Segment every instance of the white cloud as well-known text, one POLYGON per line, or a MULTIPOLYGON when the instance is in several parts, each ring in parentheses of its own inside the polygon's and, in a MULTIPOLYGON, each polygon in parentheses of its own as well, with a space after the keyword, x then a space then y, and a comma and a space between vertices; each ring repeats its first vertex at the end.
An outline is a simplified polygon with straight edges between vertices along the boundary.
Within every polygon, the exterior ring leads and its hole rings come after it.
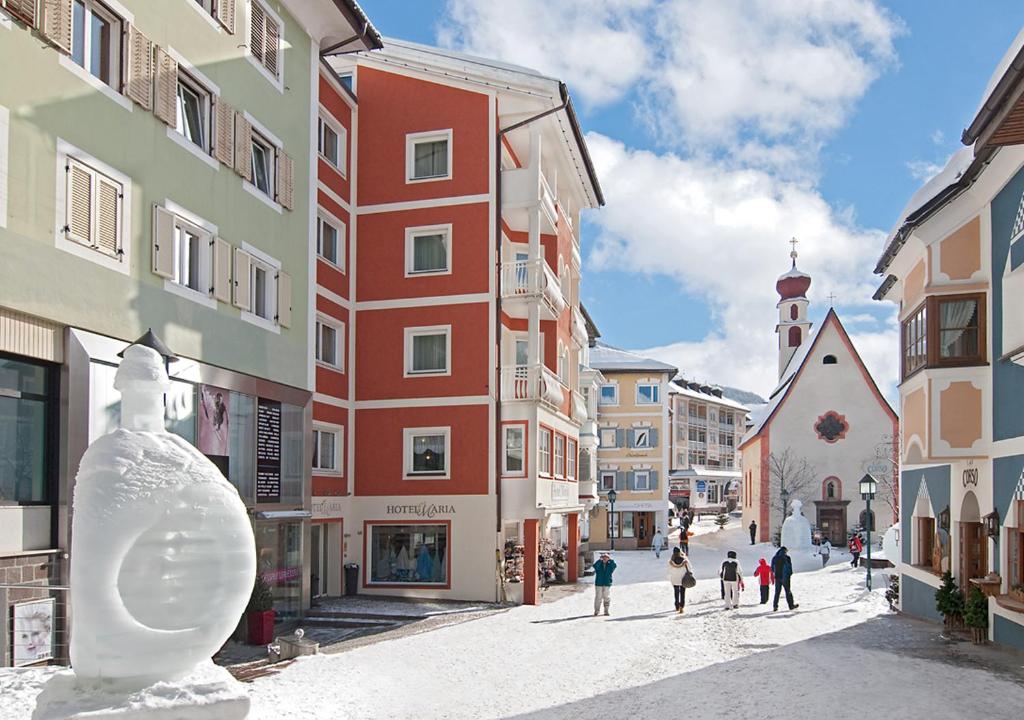
POLYGON ((915 160, 906 162, 906 166, 911 176, 923 183, 928 181, 940 172, 944 167, 946 163, 940 164, 922 160, 915 160))

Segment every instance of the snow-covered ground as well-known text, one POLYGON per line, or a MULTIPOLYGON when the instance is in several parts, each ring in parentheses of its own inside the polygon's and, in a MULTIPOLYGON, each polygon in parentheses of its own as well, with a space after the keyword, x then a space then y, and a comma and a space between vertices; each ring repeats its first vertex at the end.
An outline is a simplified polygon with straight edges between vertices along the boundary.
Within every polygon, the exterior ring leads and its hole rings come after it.
MULTIPOLYGON (((618 552, 610 617, 594 617, 590 590, 534 607, 523 606, 471 621, 332 654, 301 659, 275 676, 259 679, 250 686, 255 718, 512 718, 674 717, 743 719, 782 716, 794 720, 898 717, 909 720, 958 720, 965 717, 1008 718, 1024 701, 1023 676, 991 671, 977 662, 936 658, 937 629, 891 615, 879 589, 869 595, 864 589, 864 572, 852 570, 838 553, 824 570, 814 555, 795 558, 793 589, 800 607, 795 613, 759 605, 755 581, 750 577, 738 611, 722 611, 716 572, 728 549, 737 550, 745 573, 750 575, 759 557, 771 558, 773 547, 750 544, 745 531, 733 523, 727 531, 703 531, 691 540, 691 557, 700 581, 688 594, 686 614, 673 613, 671 589, 665 578, 666 553, 658 561, 650 551, 618 552)), ((26 675, 0 671, 0 718, 28 717, 26 675)))

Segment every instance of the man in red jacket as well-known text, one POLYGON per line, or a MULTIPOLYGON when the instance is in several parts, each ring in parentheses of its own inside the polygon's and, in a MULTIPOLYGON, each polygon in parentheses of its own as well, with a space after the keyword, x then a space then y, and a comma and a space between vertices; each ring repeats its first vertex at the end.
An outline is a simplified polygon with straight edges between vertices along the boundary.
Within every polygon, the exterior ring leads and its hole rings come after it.
POLYGON ((863 543, 860 538, 859 534, 855 533, 852 537, 849 544, 849 549, 852 555, 851 567, 856 568, 858 564, 860 555, 863 550, 863 543))

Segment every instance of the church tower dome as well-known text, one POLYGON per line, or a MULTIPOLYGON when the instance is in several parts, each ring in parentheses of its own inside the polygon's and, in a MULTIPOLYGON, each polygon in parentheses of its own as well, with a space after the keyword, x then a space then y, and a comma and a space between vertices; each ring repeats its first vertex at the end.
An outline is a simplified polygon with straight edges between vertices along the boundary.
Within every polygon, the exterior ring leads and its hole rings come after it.
POLYGON ((790 270, 778 277, 776 289, 780 297, 777 307, 779 312, 779 319, 776 329, 778 336, 779 361, 778 372, 781 379, 794 353, 808 338, 812 324, 807 320, 808 301, 806 294, 811 284, 811 276, 797 268, 796 264, 798 255, 795 246, 798 241, 794 238, 791 242, 793 248, 790 254, 792 265, 790 270))

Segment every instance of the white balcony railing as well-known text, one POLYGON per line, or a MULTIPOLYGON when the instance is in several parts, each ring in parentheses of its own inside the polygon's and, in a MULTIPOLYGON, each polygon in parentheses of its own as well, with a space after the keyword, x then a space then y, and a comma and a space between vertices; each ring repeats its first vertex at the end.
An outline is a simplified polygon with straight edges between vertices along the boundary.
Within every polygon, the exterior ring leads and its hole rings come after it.
POLYGON ((542 402, 558 407, 562 405, 565 395, 565 390, 555 374, 543 365, 528 366, 522 365, 501 368, 501 395, 502 401, 512 401, 521 400, 542 402))
POLYGON ((587 344, 588 340, 588 335, 585 322, 581 313, 575 306, 572 310, 571 334, 573 339, 581 346, 587 344))
POLYGON ((503 263, 501 280, 502 298, 507 299, 526 299, 538 296, 556 316, 561 314, 566 306, 557 277, 544 260, 539 259, 503 263))

